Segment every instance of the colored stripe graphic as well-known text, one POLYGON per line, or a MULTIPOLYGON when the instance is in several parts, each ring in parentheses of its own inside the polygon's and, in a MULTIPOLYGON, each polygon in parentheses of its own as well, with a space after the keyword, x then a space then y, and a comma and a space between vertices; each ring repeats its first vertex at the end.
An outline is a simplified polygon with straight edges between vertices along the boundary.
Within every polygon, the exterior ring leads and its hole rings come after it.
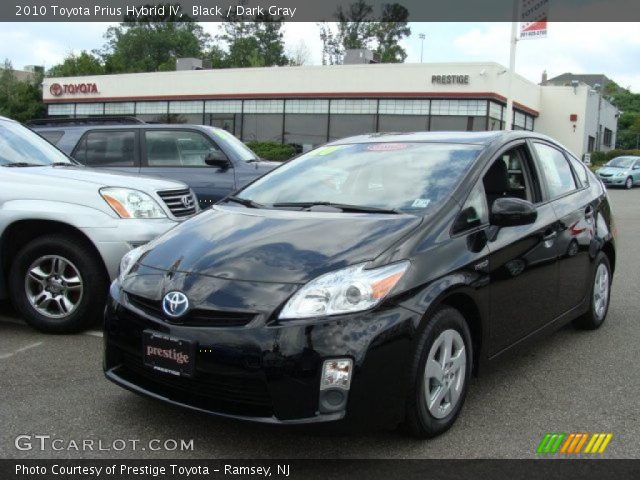
POLYGON ((537 453, 542 454, 552 454, 559 453, 563 454, 596 453, 604 453, 613 436, 612 433, 597 433, 591 434, 583 432, 575 433, 568 434, 562 433, 549 433, 545 434, 537 448, 537 453))

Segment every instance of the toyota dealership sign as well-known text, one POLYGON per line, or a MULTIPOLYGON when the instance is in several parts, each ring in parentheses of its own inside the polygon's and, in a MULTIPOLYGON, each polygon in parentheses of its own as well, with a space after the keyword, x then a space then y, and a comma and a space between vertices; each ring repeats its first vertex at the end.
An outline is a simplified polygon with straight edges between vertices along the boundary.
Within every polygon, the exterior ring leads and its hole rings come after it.
POLYGON ((88 94, 99 93, 96 83, 88 83, 66 84, 54 83, 50 86, 49 91, 53 97, 58 97, 67 94, 88 94))

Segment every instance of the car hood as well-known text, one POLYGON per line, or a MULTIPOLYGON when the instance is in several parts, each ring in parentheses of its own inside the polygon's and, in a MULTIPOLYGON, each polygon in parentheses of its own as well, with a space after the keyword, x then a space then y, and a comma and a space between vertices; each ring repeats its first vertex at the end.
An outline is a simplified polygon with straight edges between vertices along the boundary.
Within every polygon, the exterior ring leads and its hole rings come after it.
POLYGON ((119 172, 103 169, 96 169, 78 166, 73 166, 69 167, 64 166, 60 167, 36 167, 22 168, 20 172, 69 181, 76 181, 94 184, 103 187, 120 187, 129 188, 146 191, 166 190, 181 188, 186 188, 184 184, 178 182, 156 178, 128 174, 124 172, 119 172))
POLYGON ((145 266, 172 272, 194 273, 227 279, 261 282, 304 283, 324 273, 373 259, 420 224, 423 218, 409 215, 337 213, 259 209, 221 205, 216 205, 152 242, 149 249, 138 262, 145 266))
POLYGON ((616 175, 620 173, 625 174, 627 174, 628 170, 628 169, 623 168, 609 167, 602 167, 596 172, 599 174, 612 175, 616 175))

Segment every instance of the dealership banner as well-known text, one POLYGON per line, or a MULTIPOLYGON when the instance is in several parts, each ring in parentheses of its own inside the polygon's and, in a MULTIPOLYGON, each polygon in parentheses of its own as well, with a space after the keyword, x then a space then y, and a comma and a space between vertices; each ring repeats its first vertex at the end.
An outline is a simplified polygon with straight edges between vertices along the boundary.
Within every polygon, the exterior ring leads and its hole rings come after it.
POLYGON ((589 460, 567 461, 503 460, 338 460, 321 459, 313 460, 258 460, 254 459, 204 460, 48 460, 0 460, 0 479, 5 480, 59 479, 64 480, 145 480, 149 479, 162 480, 260 479, 287 480, 330 480, 347 479, 387 480, 393 478, 424 480, 464 479, 519 480, 548 480, 574 478, 589 480, 612 478, 618 480, 637 479, 640 466, 640 460, 589 460))
MULTIPOLYGON (((12 2, 0 1, 0 22, 120 22, 124 20, 163 19, 169 21, 187 15, 201 22, 219 22, 231 20, 305 22, 336 21, 338 7, 347 8, 357 0, 157 0, 101 0, 16 0, 12 2)), ((511 22, 513 18, 512 3, 506 0, 459 0, 455 2, 443 2, 439 0, 363 0, 372 9, 365 21, 379 21, 385 5, 395 2, 406 8, 411 22, 462 21, 498 21, 511 22)), ((589 22, 618 21, 640 21, 640 3, 627 0, 553 0, 553 21, 589 22)), ((533 30, 526 30, 527 35, 531 32, 541 32, 539 15, 547 9, 551 0, 524 0, 522 24, 534 22, 533 30)))
POLYGON ((520 39, 543 38, 547 36, 547 26, 550 0, 521 0, 520 13, 520 39))

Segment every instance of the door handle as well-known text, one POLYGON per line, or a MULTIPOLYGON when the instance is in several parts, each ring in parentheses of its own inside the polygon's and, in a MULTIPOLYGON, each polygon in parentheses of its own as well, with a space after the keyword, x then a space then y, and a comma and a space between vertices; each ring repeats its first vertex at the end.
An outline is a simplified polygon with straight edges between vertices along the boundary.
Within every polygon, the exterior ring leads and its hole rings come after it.
POLYGON ((543 236, 543 241, 549 241, 555 239, 557 236, 557 231, 554 230, 553 232, 547 233, 543 236))

